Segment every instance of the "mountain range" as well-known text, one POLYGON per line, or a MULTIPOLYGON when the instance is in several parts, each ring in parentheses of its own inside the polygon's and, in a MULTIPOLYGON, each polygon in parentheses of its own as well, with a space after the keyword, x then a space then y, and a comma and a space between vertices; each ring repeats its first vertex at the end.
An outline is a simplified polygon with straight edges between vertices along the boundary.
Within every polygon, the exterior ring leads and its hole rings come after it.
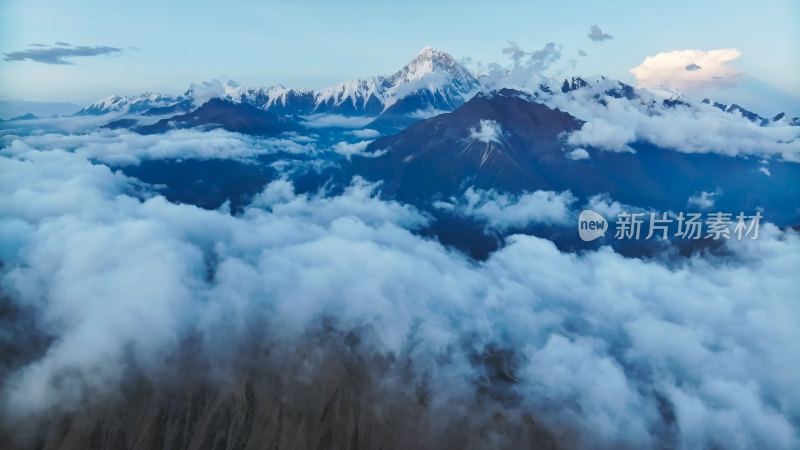
MULTIPOLYGON (((595 101, 602 104, 604 96, 634 100, 642 94, 628 84, 601 77, 572 77, 560 80, 537 76, 519 83, 510 72, 504 76, 477 76, 447 53, 427 46, 399 71, 387 76, 375 76, 350 80, 324 89, 314 90, 288 88, 281 86, 246 88, 231 80, 194 83, 183 94, 175 96, 149 92, 133 96, 113 95, 86 106, 74 114, 79 116, 112 114, 134 116, 138 118, 157 117, 163 118, 191 112, 212 98, 221 98, 237 104, 247 105, 269 112, 287 116, 310 116, 325 114, 371 118, 368 127, 386 134, 399 131, 416 121, 454 110, 475 95, 507 88, 521 89, 535 96, 549 96, 587 91, 595 101)), ((738 105, 725 105, 705 99, 702 103, 742 117, 761 125, 777 122, 800 126, 800 119, 786 117, 783 112, 768 120, 738 105)), ((695 106, 680 93, 664 89, 653 89, 654 96, 660 107, 695 106)), ((138 126, 138 121, 115 122, 111 127, 138 126)))
MULTIPOLYGON (((207 130, 216 128, 261 137, 304 135, 325 147, 357 141, 344 130, 314 124, 315 118, 329 116, 359 119, 360 128, 367 128, 374 140, 357 142, 359 150, 347 154, 347 163, 333 162, 341 169, 295 174, 293 181, 301 190, 312 191, 333 182, 344 185, 356 175, 381 184, 382 195, 409 203, 436 217, 440 228, 435 233, 444 241, 459 243, 453 236, 483 225, 463 222, 455 215, 434 206, 437 202, 457 202, 468 188, 521 195, 533 191, 567 192, 583 205, 600 192, 623 204, 656 211, 679 211, 688 207, 687 199, 703 194, 715 199, 717 208, 732 210, 764 210, 769 220, 780 225, 796 225, 800 215, 794 204, 800 197, 798 164, 785 159, 763 159, 725 154, 726 148, 687 152, 665 142, 643 135, 609 151, 600 144, 570 141, 587 124, 666 117, 672 114, 679 120, 699 121, 716 117, 708 126, 717 127, 721 121, 732 123, 745 140, 751 140, 754 126, 768 134, 779 127, 800 125, 800 120, 780 114, 768 120, 736 104, 728 106, 709 100, 694 102, 678 92, 665 89, 643 90, 606 77, 571 77, 561 79, 533 76, 520 77, 512 71, 500 76, 476 76, 447 53, 428 47, 392 75, 361 78, 318 90, 289 89, 282 86, 248 89, 230 80, 195 83, 179 97, 150 93, 132 97, 113 96, 83 108, 78 115, 114 115, 105 128, 125 128, 146 135, 188 128, 207 130), (622 111, 621 115, 609 114, 610 108, 622 111)), ((234 209, 246 204, 250 196, 279 174, 268 166, 275 161, 261 156, 266 168, 256 171, 237 163, 193 162, 148 162, 137 168, 122 169, 150 184, 165 186, 169 198, 216 208, 229 199, 234 209), (208 175, 218 172, 253 181, 232 183, 208 175)), ((463 239, 467 252, 476 255, 476 246, 492 251, 498 244, 484 243, 474 233, 463 239)), ((621 130, 611 123, 611 128, 600 130, 594 138, 611 139, 621 130)), ((516 231, 542 234, 540 230, 522 229, 516 231)), ((562 244, 549 230, 544 235, 562 244)), ((712 147, 730 145, 711 140, 712 147)), ((342 158, 334 152, 325 158, 342 158)))
POLYGON ((114 95, 82 108, 76 115, 100 115, 112 113, 140 114, 145 116, 164 115, 187 112, 212 97, 224 98, 234 102, 250 105, 263 110, 284 115, 336 114, 347 116, 381 116, 395 125, 401 125, 407 122, 404 118, 451 110, 463 103, 480 90, 481 83, 469 70, 445 52, 427 47, 393 75, 376 76, 352 80, 319 90, 290 89, 280 86, 261 88, 245 88, 230 80, 222 82, 218 81, 194 84, 182 95, 173 96, 150 93, 129 97, 114 95))
MULTIPOLYGON (((127 307, 76 343, 89 342, 134 312, 133 334, 148 317, 139 314, 153 295, 154 318, 173 308, 184 313, 193 297, 210 306, 177 323, 151 318, 156 328, 186 327, 186 336, 165 332, 156 341, 176 339, 179 358, 160 353, 154 358, 171 366, 166 374, 139 372, 139 353, 127 353, 127 340, 118 345, 133 375, 118 388, 101 378, 120 398, 51 411, 29 424, 30 436, 0 423, 0 448, 30 439, 29 448, 264 448, 390 448, 413 448, 424 431, 432 393, 468 372, 459 369, 427 391, 428 375, 409 371, 416 363, 449 365, 454 354, 479 374, 468 387, 469 399, 454 408, 481 419, 480 409, 517 448, 527 435, 537 448, 572 448, 547 432, 547 423, 523 416, 524 428, 509 428, 515 419, 483 407, 498 402, 507 413, 526 406, 520 393, 532 386, 522 362, 529 354, 505 343, 513 327, 559 327, 540 351, 545 370, 554 364, 550 353, 567 356, 557 375, 589 356, 577 344, 609 350, 591 364, 582 364, 590 391, 598 391, 595 373, 612 373, 612 391, 602 392, 601 427, 607 424, 606 396, 616 408, 620 374, 630 372, 634 388, 654 393, 650 411, 667 448, 676 448, 674 426, 685 405, 655 391, 656 369, 677 353, 672 348, 649 367, 625 346, 639 335, 629 330, 662 327, 672 336, 684 320, 683 342, 699 327, 693 318, 726 308, 735 319, 718 329, 706 328, 691 351, 705 359, 723 353, 738 361, 747 345, 726 347, 730 330, 743 329, 742 342, 749 344, 755 327, 776 328, 744 303, 718 303, 735 291, 768 305, 783 291, 764 290, 759 276, 796 260, 776 252, 778 227, 800 229, 800 120, 780 114, 768 119, 735 104, 692 100, 670 89, 640 89, 606 77, 551 78, 513 71, 478 77, 448 54, 428 47, 394 74, 352 80, 326 89, 247 88, 229 80, 193 84, 181 95, 112 96, 81 109, 77 118, 42 119, 23 115, 1 133, 9 182, 21 186, 8 197, 18 213, 4 229, 23 238, 7 240, 22 262, 14 286, 32 286, 31 304, 37 304, 43 286, 59 296, 73 272, 90 280, 69 293, 90 300, 78 321, 116 303, 108 287, 147 285, 148 290, 124 298, 127 307), (644 237, 650 217, 695 213, 761 214, 765 240, 725 244, 722 240, 666 238, 618 240, 611 233, 590 243, 580 240, 575 220, 584 208, 606 217, 610 231, 619 212, 642 213, 644 237), (309 338, 284 347, 268 333, 320 307, 309 338), (458 325, 452 336, 402 313, 423 305, 452 310, 435 321, 458 325), (713 309, 677 303, 683 284, 713 309), (442 350, 413 360, 395 359, 429 345, 442 350), (364 313, 365 321, 338 321, 337 310, 364 313), (396 385, 403 396, 397 401, 372 386, 396 385), (382 336, 372 332, 399 319, 407 324, 382 336), (244 344, 228 348, 227 331, 236 331, 244 344), (218 360, 232 368, 233 377, 211 370, 218 360), (510 306, 512 327, 493 319, 510 306), (326 352, 334 356, 310 372, 314 358, 326 352), (221 321, 209 331, 196 327, 211 317, 221 321), (180 298, 175 304, 154 293, 164 289, 180 298), (27 235, 46 242, 47 246, 27 248, 27 235), (600 310, 615 311, 607 321, 594 323, 600 310), (749 243, 751 252, 718 257, 749 243), (562 278, 558 283, 524 284, 534 279, 562 278), (585 315, 559 313, 590 304, 585 315), (718 331, 723 340, 706 342, 704 335, 718 331), (208 344, 219 360, 196 350, 208 344), (462 328, 475 307, 475 326, 462 328), (53 277, 52 260, 66 267, 53 277), (153 266, 129 273, 132 263, 153 266), (391 342, 385 354, 373 343, 391 342), (396 338, 414 329, 407 344, 396 338), (318 305, 331 292, 337 300, 318 305), (661 301, 666 310, 646 310, 661 301), (241 322, 244 332, 227 325, 241 322), (596 339, 610 329, 606 342, 596 339)), ((0 295, 0 323, 10 330, 0 370, 17 371, 61 344, 56 335, 38 333, 37 316, 7 306, 11 297, 0 295)), ((467 448, 469 427, 459 420, 447 424, 447 435, 459 437, 459 444, 432 447, 467 448)), ((574 390, 554 402, 569 403, 570 415, 581 409, 574 390)), ((71 365, 51 378, 53 387, 72 376, 71 365)), ((688 380, 693 358, 673 373, 688 380)), ((77 358, 103 353, 75 345, 77 358)), ((50 391, 29 389, 23 397, 46 398, 50 391)), ((764 403, 770 413, 777 403, 768 388, 764 403)), ((762 362, 763 346, 756 341, 753 361, 762 362)), ((733 367, 724 360, 713 361, 722 373, 733 367)), ((646 349, 661 336, 645 333, 646 349)), ((539 334, 518 341, 525 344, 546 338, 539 334)), ((751 411, 753 397, 746 397, 743 409, 751 411)), ((784 279, 764 277, 768 285, 784 279)))
POLYGON ((789 180, 800 178, 798 163, 775 160, 770 162, 770 182, 765 184, 762 162, 753 158, 735 157, 714 153, 690 153, 661 148, 647 141, 637 141, 631 144, 631 151, 614 152, 589 147, 584 157, 572 158, 566 136, 582 127, 583 122, 570 114, 537 102, 535 96, 508 88, 490 93, 477 95, 454 111, 412 124, 397 134, 381 137, 369 144, 364 153, 353 157, 352 167, 355 172, 370 179, 383 182, 384 193, 415 203, 458 195, 469 187, 507 192, 519 192, 541 190, 569 191, 580 199, 587 200, 593 195, 603 192, 626 204, 637 205, 664 211, 680 211, 694 192, 720 190, 726 193, 718 202, 718 207, 756 209, 771 206, 770 217, 780 223, 790 223, 798 217, 791 203, 800 197, 800 187, 789 180))

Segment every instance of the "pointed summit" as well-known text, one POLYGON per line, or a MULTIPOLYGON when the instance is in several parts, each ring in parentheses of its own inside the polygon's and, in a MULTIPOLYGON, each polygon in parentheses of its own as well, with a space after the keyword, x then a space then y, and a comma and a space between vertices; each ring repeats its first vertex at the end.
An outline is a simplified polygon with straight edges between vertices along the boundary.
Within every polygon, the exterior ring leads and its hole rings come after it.
POLYGON ((412 61, 416 60, 420 60, 437 62, 446 64, 455 63, 455 61, 450 54, 444 51, 428 46, 426 46, 418 53, 412 61))
POLYGON ((437 72, 441 72, 453 75, 463 76, 469 72, 464 66, 456 62, 454 58, 446 52, 428 46, 424 48, 407 64, 396 73, 389 77, 397 82, 407 82, 420 79, 430 73, 437 72))
POLYGON ((401 109, 403 113, 409 113, 413 110, 451 110, 462 103, 477 89, 479 82, 467 69, 447 53, 430 47, 425 47, 408 63, 398 71, 388 77, 380 76, 351 80, 313 93, 314 101, 313 112, 334 112, 348 114, 378 114, 384 112, 401 100, 408 99, 401 109))

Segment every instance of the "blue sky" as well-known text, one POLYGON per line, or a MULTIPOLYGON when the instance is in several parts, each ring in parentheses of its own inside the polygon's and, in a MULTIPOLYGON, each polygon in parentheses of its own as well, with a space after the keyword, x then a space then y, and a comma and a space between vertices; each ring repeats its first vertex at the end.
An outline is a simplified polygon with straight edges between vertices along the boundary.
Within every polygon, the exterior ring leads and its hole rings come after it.
POLYGON ((750 81, 750 89, 778 98, 781 91, 800 99, 800 1, 774 1, 761 6, 751 1, 674 1, 667 3, 623 1, 595 2, 516 2, 512 1, 456 2, 407 1, 401 3, 300 1, 288 2, 242 1, 140 1, 134 2, 5 0, 0 7, 0 53, 26 50, 33 43, 117 47, 123 51, 108 55, 73 58, 74 65, 57 65, 28 61, 0 61, 0 99, 70 101, 84 103, 113 93, 128 94, 147 90, 180 93, 191 83, 224 75, 246 86, 281 84, 292 87, 318 88, 355 77, 394 72, 427 44, 449 52, 457 58, 470 57, 477 61, 509 63, 501 51, 512 40, 527 50, 541 49, 548 41, 563 45, 561 61, 549 69, 551 75, 557 72, 607 76, 633 82, 630 70, 649 56, 672 50, 736 48, 742 55, 731 63, 750 81), (587 36, 590 26, 597 25, 614 38, 594 43, 587 36), (579 48, 588 53, 587 57, 577 57, 579 48), (574 70, 568 60, 579 60, 574 70))

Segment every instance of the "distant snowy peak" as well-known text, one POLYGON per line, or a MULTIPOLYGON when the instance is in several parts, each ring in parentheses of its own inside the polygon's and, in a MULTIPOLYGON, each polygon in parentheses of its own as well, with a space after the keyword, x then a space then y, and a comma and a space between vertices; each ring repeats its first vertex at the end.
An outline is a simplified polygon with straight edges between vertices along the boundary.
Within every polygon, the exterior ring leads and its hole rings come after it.
MULTIPOLYGON (((409 62, 398 71, 391 75, 352 80, 315 92, 315 112, 336 111, 339 107, 349 103, 344 112, 353 112, 350 107, 368 114, 382 112, 400 100, 423 91, 422 96, 438 99, 434 102, 444 103, 452 109, 460 105, 478 90, 480 83, 467 69, 447 53, 427 46, 409 62)), ((437 108, 442 106, 422 101, 419 108, 437 108)))
POLYGON ((422 96, 431 97, 430 105, 421 105, 422 108, 453 109, 463 103, 480 90, 481 83, 469 70, 447 53, 427 46, 411 61, 397 72, 386 79, 393 86, 388 90, 385 100, 385 108, 388 108, 398 101, 412 94, 422 92, 422 96))
POLYGON ((247 93, 247 89, 241 86, 232 80, 224 80, 212 79, 214 80, 198 83, 192 83, 184 95, 184 97, 192 99, 192 103, 197 107, 201 106, 213 98, 217 98, 228 99, 237 102, 242 102, 247 93))
POLYGON ((100 100, 78 111, 75 115, 101 115, 111 113, 125 113, 136 114, 148 111, 152 108, 169 106, 174 104, 180 99, 176 97, 151 92, 147 92, 133 96, 125 96, 113 95, 100 100))
POLYGON ((504 77, 483 79, 483 92, 490 92, 499 91, 503 89, 511 89, 530 94, 536 97, 543 96, 553 96, 564 95, 599 99, 605 96, 632 99, 636 97, 636 89, 629 85, 616 80, 601 76, 593 77, 582 77, 574 76, 566 78, 554 78, 538 75, 519 77, 511 72, 504 77))
POLYGON ((444 103, 452 109, 463 103, 478 90, 480 83, 465 67, 457 62, 448 53, 427 46, 407 64, 390 76, 375 76, 351 80, 318 90, 306 90, 288 89, 282 86, 276 86, 249 90, 243 100, 263 109, 288 114, 334 113, 348 115, 378 115, 401 99, 423 92, 420 96, 430 99, 417 102, 420 109, 441 108, 442 105, 432 103, 444 103))
POLYGON ((246 89, 231 81, 194 84, 185 95, 191 98, 206 100, 212 97, 226 98, 233 101, 247 103, 262 109, 282 114, 299 115, 326 113, 349 115, 378 115, 402 99, 417 95, 417 99, 413 102, 415 109, 453 109, 464 102, 479 90, 480 82, 462 65, 447 53, 427 46, 407 64, 390 76, 374 76, 350 80, 320 90, 307 90, 287 88, 281 85, 266 87, 246 89))
MULTIPOLYGON (((323 114, 378 117, 369 127, 385 132, 396 131, 419 119, 452 111, 477 94, 511 89, 531 95, 531 100, 567 111, 580 118, 593 108, 624 105, 651 114, 662 114, 673 108, 689 108, 708 111, 708 106, 689 101, 682 93, 661 87, 640 90, 620 81, 603 77, 585 77, 551 78, 527 70, 511 69, 491 73, 478 78, 446 52, 430 47, 426 47, 393 74, 354 79, 319 90, 292 89, 280 85, 268 87, 246 88, 231 80, 215 80, 192 84, 184 94, 175 97, 151 92, 129 97, 113 95, 85 107, 76 115, 97 115, 109 113, 141 114, 151 116, 168 116, 192 111, 214 98, 241 103, 284 116, 323 114)), ((765 119, 737 105, 713 104, 724 111, 762 125, 798 124, 798 119, 781 118, 765 119)))
POLYGON ((701 103, 705 105, 709 105, 727 113, 743 117, 745 119, 757 124, 764 125, 775 123, 795 126, 800 125, 800 121, 796 118, 792 119, 788 119, 784 113, 780 113, 771 119, 765 118, 736 104, 727 105, 714 101, 713 102, 706 98, 701 103))
POLYGON ((659 85, 654 87, 644 88, 650 93, 659 98, 671 100, 677 100, 686 101, 686 95, 682 92, 678 90, 659 85))
MULTIPOLYGON (((528 95, 531 101, 541 102, 568 112, 583 120, 588 120, 592 114, 586 115, 587 110, 596 109, 597 105, 608 107, 611 98, 621 101, 617 107, 633 109, 648 115, 663 115, 675 108, 687 108, 698 114, 708 113, 710 107, 724 112, 761 126, 780 126, 785 125, 800 126, 800 118, 789 118, 782 112, 771 119, 765 118, 736 104, 728 105, 705 99, 701 102, 692 101, 682 92, 661 86, 652 88, 637 88, 617 80, 600 76, 598 77, 571 77, 563 79, 541 77, 526 81, 523 85, 507 83, 508 89, 516 89, 528 95)), ((495 88, 484 90, 488 92, 499 90, 495 88)), ((495 81, 493 86, 503 85, 495 81)))
POLYGON ((462 65, 455 61, 453 57, 447 53, 430 47, 425 47, 422 51, 417 54, 412 60, 397 72, 388 78, 394 86, 404 83, 407 83, 422 79, 427 75, 435 72, 447 74, 455 78, 474 78, 468 70, 462 65))
POLYGON ((354 109, 353 113, 361 110, 368 113, 367 105, 372 98, 382 105, 383 96, 387 88, 382 77, 371 77, 369 78, 352 80, 345 82, 314 92, 315 106, 313 112, 329 112, 325 110, 335 109, 347 103, 346 110, 354 109))

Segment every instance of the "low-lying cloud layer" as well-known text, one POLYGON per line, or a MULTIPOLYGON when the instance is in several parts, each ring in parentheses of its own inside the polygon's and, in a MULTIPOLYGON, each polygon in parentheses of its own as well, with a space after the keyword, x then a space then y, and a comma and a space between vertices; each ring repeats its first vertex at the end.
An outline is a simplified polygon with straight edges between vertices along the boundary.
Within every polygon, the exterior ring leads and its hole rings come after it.
POLYGON ((493 190, 487 191, 470 187, 466 190, 461 198, 454 198, 449 202, 441 201, 434 203, 434 207, 485 222, 490 229, 502 231, 514 228, 524 228, 533 224, 558 224, 565 225, 573 216, 570 209, 576 198, 568 191, 558 193, 551 191, 538 191, 516 195, 498 193, 493 190))
POLYGON ((198 159, 202 160, 219 159, 252 160, 260 155, 281 153, 288 154, 313 156, 319 152, 317 146, 302 139, 293 139, 291 137, 263 139, 219 129, 205 132, 197 130, 172 130, 162 134, 143 135, 126 130, 104 130, 66 135, 54 133, 23 137, 15 135, 4 135, 0 141, 17 153, 32 147, 49 150, 60 149, 76 153, 84 157, 117 166, 136 165, 146 160, 179 159, 198 159))
MULTIPOLYGON (((432 404, 463 406, 488 379, 474 357, 497 347, 511 351, 507 392, 518 406, 555 433, 572 433, 578 447, 795 448, 800 444, 797 420, 800 415, 800 370, 792 356, 800 353, 800 313, 796 307, 796 268, 800 263, 800 235, 764 224, 758 241, 728 242, 731 258, 720 260, 697 257, 667 267, 659 262, 625 258, 608 248, 576 254, 562 253, 548 240, 522 235, 509 237, 504 247, 479 264, 411 231, 430 220, 410 206, 377 199, 375 186, 358 179, 341 195, 296 195, 289 180, 274 181, 239 215, 170 203, 158 195, 143 200, 126 194, 134 181, 88 160, 86 153, 37 148, 43 142, 30 138, 3 150, 0 166, 0 288, 14 303, 35 311, 36 326, 56 338, 45 353, 2 380, 2 417, 23 421, 56 407, 75 410, 84 400, 112 394, 134 364, 155 380, 164 369, 165 360, 189 333, 203 335, 198 351, 226 361, 239 345, 253 345, 253 326, 289 348, 324 318, 332 318, 337 327, 365 335, 365 351, 387 356, 396 369, 410 371, 414 376, 395 387, 404 391, 425 388, 432 404)), ((504 200, 496 194, 473 191, 467 204, 494 217, 494 203, 513 205, 569 203, 558 193, 504 200)))

